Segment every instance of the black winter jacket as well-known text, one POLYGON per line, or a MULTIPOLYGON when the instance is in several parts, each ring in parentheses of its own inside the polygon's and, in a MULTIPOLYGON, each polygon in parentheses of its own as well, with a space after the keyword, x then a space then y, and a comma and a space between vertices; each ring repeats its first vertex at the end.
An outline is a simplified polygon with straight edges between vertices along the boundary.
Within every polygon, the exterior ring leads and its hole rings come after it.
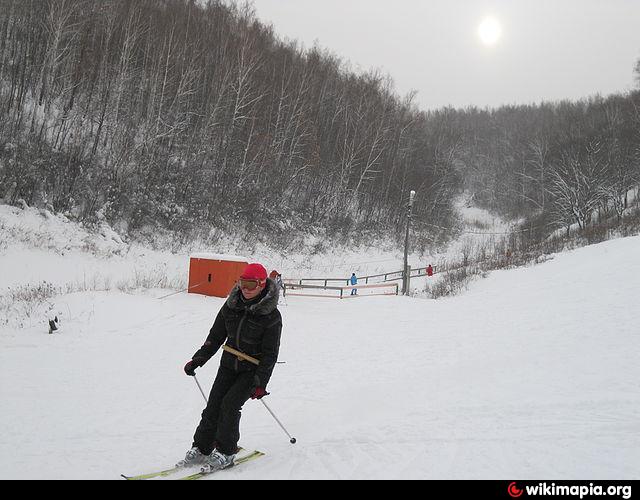
POLYGON ((278 357, 282 325, 281 314, 277 308, 279 293, 276 283, 271 279, 267 279, 267 284, 263 292, 252 301, 246 301, 237 285, 231 292, 216 318, 205 343, 194 355, 192 359, 202 366, 216 353, 223 343, 260 361, 259 366, 243 360, 226 351, 222 354, 221 365, 239 372, 255 371, 254 383, 256 387, 266 387, 270 379, 278 357))

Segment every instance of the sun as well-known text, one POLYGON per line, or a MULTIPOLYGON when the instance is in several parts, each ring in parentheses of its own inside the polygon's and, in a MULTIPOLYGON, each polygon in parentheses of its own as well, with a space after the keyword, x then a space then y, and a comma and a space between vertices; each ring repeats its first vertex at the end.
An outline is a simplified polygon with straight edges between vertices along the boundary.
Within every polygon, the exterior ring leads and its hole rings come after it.
POLYGON ((496 44, 499 40, 503 31, 499 22, 496 18, 492 17, 485 17, 481 22, 478 27, 478 34, 483 44, 487 46, 492 46, 496 44))

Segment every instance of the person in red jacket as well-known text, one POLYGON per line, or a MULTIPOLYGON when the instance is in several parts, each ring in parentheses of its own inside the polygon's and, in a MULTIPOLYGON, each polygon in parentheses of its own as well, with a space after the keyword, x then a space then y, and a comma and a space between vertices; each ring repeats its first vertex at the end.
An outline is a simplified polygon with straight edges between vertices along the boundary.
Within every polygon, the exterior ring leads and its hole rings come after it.
POLYGON ((204 345, 196 352, 184 368, 186 375, 195 376, 195 370, 205 364, 217 351, 224 344, 259 361, 258 366, 225 350, 222 355, 220 365, 208 402, 194 436, 192 447, 176 466, 203 465, 202 470, 206 472, 223 469, 233 465, 240 435, 239 429, 242 406, 250 399, 260 399, 268 394, 266 388, 278 358, 282 325, 282 319, 277 307, 279 294, 275 281, 268 279, 266 270, 261 264, 249 264, 243 272, 237 285, 232 291, 217 316, 204 345))
POLYGON ((428 277, 434 276, 433 275, 433 269, 431 264, 430 263, 426 269, 426 273, 428 277))

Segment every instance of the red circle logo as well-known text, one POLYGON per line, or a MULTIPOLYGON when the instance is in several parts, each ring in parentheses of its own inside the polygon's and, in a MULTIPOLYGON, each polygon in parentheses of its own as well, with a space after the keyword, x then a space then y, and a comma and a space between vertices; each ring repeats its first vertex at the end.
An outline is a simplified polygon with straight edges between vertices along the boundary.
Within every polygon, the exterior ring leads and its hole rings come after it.
POLYGON ((510 483, 508 488, 508 492, 511 497, 516 498, 520 497, 523 493, 523 490, 519 489, 516 485, 516 482, 511 482, 513 483, 510 483))

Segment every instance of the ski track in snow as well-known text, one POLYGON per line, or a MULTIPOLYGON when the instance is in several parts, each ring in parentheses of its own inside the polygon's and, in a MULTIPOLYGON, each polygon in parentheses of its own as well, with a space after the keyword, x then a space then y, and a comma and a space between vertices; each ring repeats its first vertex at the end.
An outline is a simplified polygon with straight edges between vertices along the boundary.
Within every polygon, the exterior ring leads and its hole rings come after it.
MULTIPOLYGON (((285 321, 279 366, 275 369, 267 402, 299 443, 293 446, 262 405, 249 401, 243 411, 241 445, 268 453, 256 461, 205 479, 411 479, 508 479, 512 478, 605 479, 635 478, 640 468, 640 309, 637 305, 640 288, 640 236, 611 241, 561 254, 542 265, 492 273, 487 279, 476 281, 464 295, 438 301, 400 297, 364 297, 347 301, 291 297, 281 309, 285 321)), ((139 294, 115 292, 83 292, 57 298, 55 306, 66 313, 60 334, 46 335, 42 325, 18 330, 0 326, 0 394, 4 403, 0 421, 5 432, 0 436, 0 478, 37 478, 117 479, 121 473, 137 475, 173 465, 188 448, 204 402, 192 379, 183 374, 182 366, 203 342, 223 300, 183 294, 159 300, 165 289, 139 294)), ((207 391, 216 373, 219 354, 197 373, 207 391)))

